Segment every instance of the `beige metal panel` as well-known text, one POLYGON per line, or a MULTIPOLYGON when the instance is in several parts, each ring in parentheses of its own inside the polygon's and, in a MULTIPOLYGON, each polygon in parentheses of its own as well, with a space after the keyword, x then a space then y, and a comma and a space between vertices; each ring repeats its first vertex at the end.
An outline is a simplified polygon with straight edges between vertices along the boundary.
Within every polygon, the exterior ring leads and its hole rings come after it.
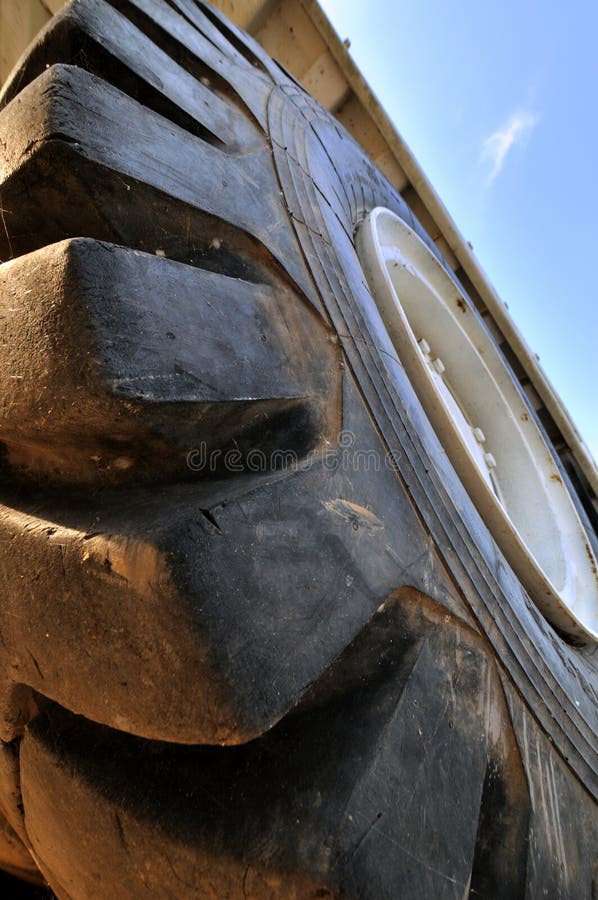
POLYGON ((319 58, 327 52, 326 44, 315 27, 299 0, 280 0, 271 9, 265 21, 253 34, 256 39, 272 57, 283 64, 298 80, 302 80, 305 74, 310 71, 319 58))
POLYGON ((325 50, 303 75, 301 82, 308 92, 320 103, 328 109, 334 112, 346 100, 350 90, 347 82, 340 68, 329 51, 325 50))
POLYGON ((435 242, 446 262, 453 271, 456 271, 460 264, 444 237, 439 236, 435 242))
POLYGON ((254 35, 268 17, 273 7, 277 5, 278 0, 218 0, 212 4, 219 9, 236 25, 254 35))
POLYGON ((353 136, 357 138, 369 155, 381 155, 386 149, 386 143, 382 135, 373 122, 372 118, 355 93, 352 91, 346 102, 337 110, 336 117, 353 136))
POLYGON ((497 326, 495 321, 487 309, 482 314, 482 318, 483 318, 487 327, 495 339, 498 345, 501 345, 505 340, 504 335, 497 326))
POLYGON ((442 235, 440 228, 414 188, 410 183, 402 192, 405 200, 421 224, 433 240, 437 241, 442 235))
POLYGON ((4 82, 20 55, 42 27, 46 24, 52 14, 40 0, 0 0, 0 84, 4 82))
POLYGON ((395 156, 386 144, 383 151, 371 157, 373 160, 391 183, 401 193, 408 185, 408 181, 406 176, 395 156))
POLYGON ((361 145, 372 159, 376 162, 399 191, 405 189, 408 184, 405 174, 383 135, 367 109, 356 94, 352 91, 347 100, 336 112, 336 117, 361 145))
POLYGON ((51 14, 55 14, 66 4, 67 0, 41 0, 42 4, 46 7, 51 14))
MULTIPOLYGON (((428 210, 424 205, 419 195, 404 175, 406 185, 402 192, 403 197, 419 221, 426 230, 442 254, 445 260, 454 272, 460 267, 460 263, 428 210)), ((479 309, 484 306, 476 290, 469 283, 467 292, 472 294, 472 299, 479 309)))
POLYGON ((523 385, 523 389, 532 407, 538 412, 544 405, 542 400, 533 386, 531 382, 527 382, 527 383, 523 385))

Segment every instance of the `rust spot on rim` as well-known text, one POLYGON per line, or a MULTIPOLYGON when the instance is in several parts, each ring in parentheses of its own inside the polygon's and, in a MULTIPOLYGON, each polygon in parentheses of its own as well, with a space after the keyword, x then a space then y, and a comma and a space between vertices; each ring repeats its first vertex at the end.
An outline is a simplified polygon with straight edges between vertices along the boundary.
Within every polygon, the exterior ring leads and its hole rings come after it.
POLYGON ((596 565, 596 561, 589 545, 586 541, 584 545, 587 556, 590 562, 591 569, 594 575, 598 577, 598 570, 596 565))

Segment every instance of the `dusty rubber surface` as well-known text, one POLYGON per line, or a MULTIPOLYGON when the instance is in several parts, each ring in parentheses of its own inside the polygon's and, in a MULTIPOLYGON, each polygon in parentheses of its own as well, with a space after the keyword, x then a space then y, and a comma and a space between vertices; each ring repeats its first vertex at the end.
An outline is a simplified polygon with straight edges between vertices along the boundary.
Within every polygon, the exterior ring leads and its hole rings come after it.
POLYGON ((369 208, 385 204, 427 238, 407 206, 346 133, 255 45, 208 7, 188 0, 81 0, 54 19, 6 88, 0 120, 2 206, 6 210, 0 273, 0 380, 2 468, 0 568, 5 594, 2 609, 2 807, 11 830, 2 861, 32 858, 59 897, 423 897, 591 897, 596 785, 595 663, 591 652, 565 643, 542 618, 504 560, 448 462, 375 313, 355 252, 353 232, 369 208))

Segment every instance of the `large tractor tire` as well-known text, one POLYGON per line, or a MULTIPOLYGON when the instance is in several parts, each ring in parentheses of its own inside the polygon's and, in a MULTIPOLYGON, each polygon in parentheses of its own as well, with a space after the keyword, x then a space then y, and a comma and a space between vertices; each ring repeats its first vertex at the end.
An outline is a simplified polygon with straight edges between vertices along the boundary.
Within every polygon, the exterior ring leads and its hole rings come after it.
MULTIPOLYGON (((48 883, 59 898, 445 898, 591 898, 596 845, 596 645, 590 632, 534 591, 472 498, 465 471, 443 449, 442 432, 403 364, 367 283, 355 237, 374 209, 387 209, 444 266, 438 252, 404 202, 343 128, 250 39, 207 4, 190 0, 79 0, 55 17, 16 67, 1 100, 0 361, 2 504, 0 508, 1 658, 0 863, 11 874, 48 883)), ((463 315, 480 318, 448 269, 463 315)), ((567 476, 552 459, 554 480, 567 492, 567 476)))

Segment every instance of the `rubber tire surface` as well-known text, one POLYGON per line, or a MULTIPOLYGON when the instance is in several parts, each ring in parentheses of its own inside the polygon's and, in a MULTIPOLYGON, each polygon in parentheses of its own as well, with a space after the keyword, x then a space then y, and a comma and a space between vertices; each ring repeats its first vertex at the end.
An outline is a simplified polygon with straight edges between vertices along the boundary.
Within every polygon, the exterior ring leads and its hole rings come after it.
POLYGON ((3 493, 1 569, 6 595, 3 612, 3 754, 0 804, 11 832, 1 858, 11 871, 30 857, 59 897, 360 897, 591 897, 596 839, 596 740, 595 651, 566 644, 541 617, 495 545, 442 450, 382 326, 355 253, 354 232, 368 211, 381 204, 396 212, 438 252, 402 199, 342 127, 251 40, 206 4, 185 0, 79 0, 56 17, 22 60, 4 91, 0 121, 3 227, 0 276, 3 493))

